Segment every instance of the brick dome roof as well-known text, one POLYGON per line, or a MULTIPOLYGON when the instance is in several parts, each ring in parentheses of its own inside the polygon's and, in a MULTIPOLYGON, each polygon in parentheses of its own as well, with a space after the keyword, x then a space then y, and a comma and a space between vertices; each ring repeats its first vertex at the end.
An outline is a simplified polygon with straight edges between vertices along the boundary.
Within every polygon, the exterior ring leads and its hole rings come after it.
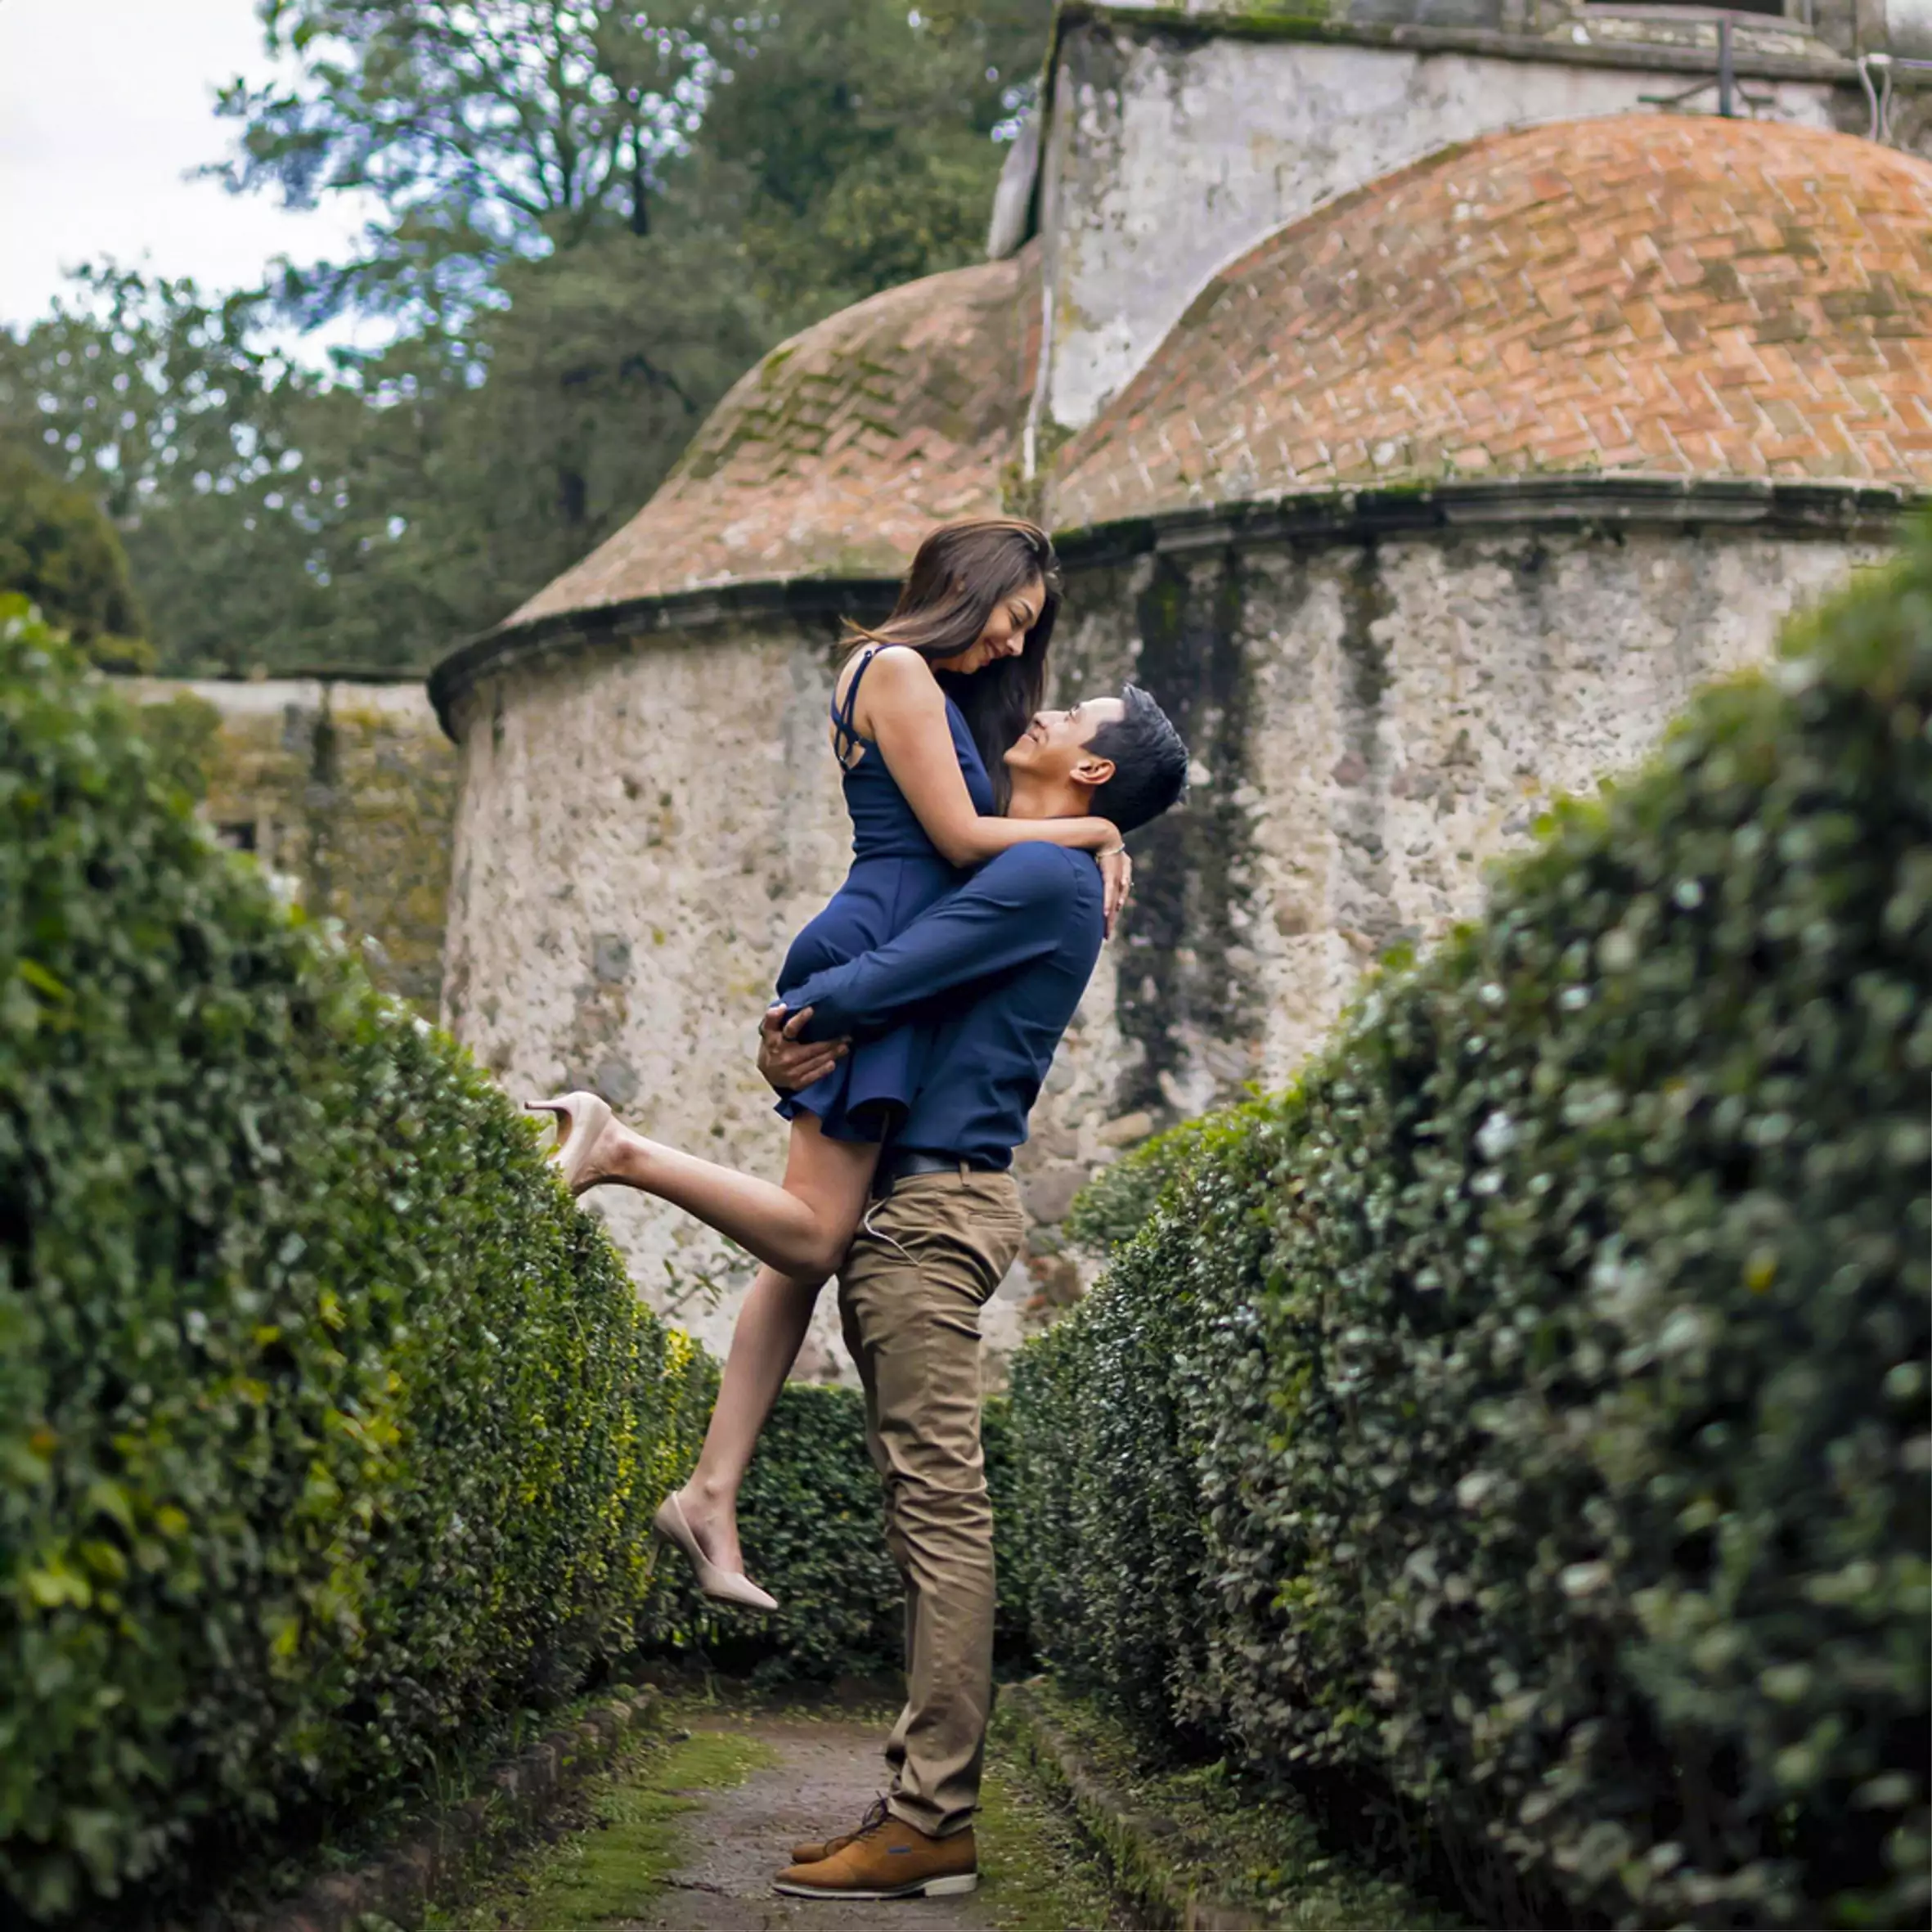
POLYGON ((1031 383, 1039 330, 1038 250, 1031 246, 1014 258, 944 272, 885 291, 818 323, 771 352, 727 393, 651 501, 631 522, 514 613, 510 626, 564 612, 736 582, 811 576, 891 576, 903 570, 919 539, 935 522, 1000 510, 1000 471, 1013 454, 1031 383))
POLYGON ((1214 279, 1121 396, 1060 453, 1053 512, 1062 528, 1196 505, 1409 479, 1557 470, 1932 483, 1932 165, 1837 133, 1715 119, 1632 115, 1507 133, 1447 151, 1367 186, 1279 231, 1214 279))

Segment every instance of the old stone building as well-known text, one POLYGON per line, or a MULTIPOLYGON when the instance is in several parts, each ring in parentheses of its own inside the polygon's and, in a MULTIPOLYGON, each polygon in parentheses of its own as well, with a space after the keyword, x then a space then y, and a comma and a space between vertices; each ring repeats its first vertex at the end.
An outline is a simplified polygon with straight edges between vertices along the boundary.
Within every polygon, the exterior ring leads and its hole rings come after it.
MULTIPOLYGON (((1640 757, 1696 684, 1765 656, 1781 618, 1882 552, 1904 505, 1932 481, 1932 166, 1907 150, 1923 127, 1915 72, 1871 57, 1927 29, 1921 0, 1817 0, 1804 16, 1491 0, 1359 0, 1345 18, 1067 4, 1059 18, 1040 117, 1002 180, 987 263, 887 292, 806 331, 747 373, 635 521, 432 680, 463 767, 444 994, 447 1021, 516 1091, 596 1085, 649 1133, 775 1174, 783 1138, 752 1063, 754 1027, 787 938, 838 883, 848 840, 824 722, 842 613, 879 611, 918 537, 943 517, 1021 505, 1057 529, 1070 583, 1054 676, 1063 696, 1143 681, 1182 722, 1197 761, 1189 804, 1139 839, 1139 896, 1057 1063, 1018 1166, 1035 1233, 987 1320, 997 1345, 1078 1286, 1054 1230, 1084 1177, 1155 1127, 1295 1068, 1376 955, 1476 908, 1483 860, 1525 838, 1543 801, 1640 757)), ((609 1190, 600 1199, 649 1294, 721 1343, 745 1268, 682 1217, 609 1190)), ((829 1324, 815 1366, 838 1367, 829 1324)))
POLYGON ((173 680, 141 677, 120 681, 125 694, 144 708, 151 731, 192 761, 204 789, 201 811, 224 844, 255 854, 277 888, 318 919, 334 919, 360 951, 375 983, 433 1018, 438 1010, 457 760, 420 686, 327 679, 173 680))

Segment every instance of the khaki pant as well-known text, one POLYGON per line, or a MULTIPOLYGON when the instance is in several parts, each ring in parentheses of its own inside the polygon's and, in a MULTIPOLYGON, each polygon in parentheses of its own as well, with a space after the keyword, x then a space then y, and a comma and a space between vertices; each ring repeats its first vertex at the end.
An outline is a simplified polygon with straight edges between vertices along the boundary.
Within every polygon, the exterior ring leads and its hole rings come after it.
POLYGON ((886 1751, 892 1777, 887 1801, 893 1813, 928 1835, 946 1836, 968 1826, 977 1798, 991 1696, 995 1596, 992 1519, 982 1456, 979 1312, 1018 1253, 1024 1224, 1011 1175, 964 1170, 910 1176, 871 1206, 840 1270, 839 1302, 843 1332, 865 1387, 869 1450, 885 1485, 887 1543, 905 1584, 907 1702, 886 1751))

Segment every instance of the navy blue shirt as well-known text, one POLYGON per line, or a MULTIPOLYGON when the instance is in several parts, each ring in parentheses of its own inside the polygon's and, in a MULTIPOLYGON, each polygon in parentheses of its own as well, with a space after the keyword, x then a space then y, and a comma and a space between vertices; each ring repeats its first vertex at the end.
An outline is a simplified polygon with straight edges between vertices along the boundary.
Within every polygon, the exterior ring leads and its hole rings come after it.
POLYGON ((1103 937, 1103 892, 1099 869, 1087 853, 1031 842, 1000 854, 886 945, 812 976, 787 994, 789 1009, 815 1009, 806 1038, 859 1037, 910 1022, 929 1027, 920 1090, 892 1141, 894 1145, 1004 1169, 1027 1134, 1027 1117, 1096 962, 1103 937))

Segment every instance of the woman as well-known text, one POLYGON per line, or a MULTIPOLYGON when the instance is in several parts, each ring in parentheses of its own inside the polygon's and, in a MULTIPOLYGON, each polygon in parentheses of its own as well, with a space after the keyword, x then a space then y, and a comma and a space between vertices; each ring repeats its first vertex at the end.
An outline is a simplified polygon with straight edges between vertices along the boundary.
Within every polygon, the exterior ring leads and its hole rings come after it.
MULTIPOLYGON (((892 615, 875 631, 851 627, 853 648, 834 683, 830 735, 855 831, 852 869, 831 902, 793 940, 777 982, 780 1000, 813 973, 889 941, 958 881, 960 871, 1024 841, 1045 841, 1103 856, 1109 926, 1126 889, 1126 860, 1115 826, 1101 818, 1017 821, 1002 818, 1009 783, 1002 756, 1041 704, 1045 660, 1062 594, 1056 558, 1045 532, 1018 519, 981 518, 941 527, 921 543, 892 615)), ((739 1318, 703 1452, 690 1482, 660 1507, 654 1527, 689 1557, 708 1595, 758 1608, 776 1606, 743 1575, 735 1521, 736 1495, 759 1434, 805 1335, 817 1292, 846 1251, 865 1204, 884 1136, 916 1092, 918 1034, 909 1027, 856 1045, 824 1079, 779 1103, 792 1128, 784 1181, 778 1187, 644 1139, 618 1123, 600 1099, 578 1093, 534 1104, 560 1118, 559 1169, 575 1193, 609 1180, 632 1185, 683 1207, 764 1262, 739 1318)))

